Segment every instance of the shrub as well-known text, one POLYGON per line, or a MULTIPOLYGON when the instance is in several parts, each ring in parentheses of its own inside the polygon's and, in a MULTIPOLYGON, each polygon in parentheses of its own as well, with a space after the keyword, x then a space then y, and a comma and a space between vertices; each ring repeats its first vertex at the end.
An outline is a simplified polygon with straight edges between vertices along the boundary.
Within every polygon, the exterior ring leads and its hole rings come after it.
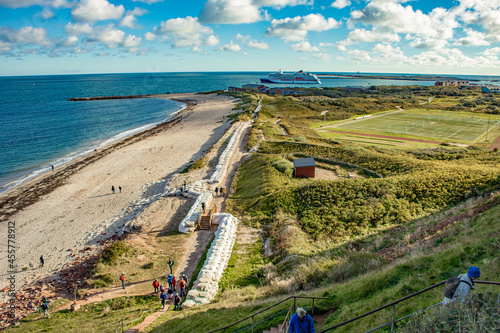
MULTIPOLYGON (((95 280, 89 284, 91 284, 93 288, 101 288, 106 287, 113 284, 115 282, 115 277, 110 273, 105 273, 107 274, 102 274, 96 275, 92 278, 95 280)), ((117 279, 116 279, 117 282, 119 280, 117 279)))
POLYGON ((291 178, 293 175, 293 164, 289 161, 283 158, 279 157, 271 161, 272 166, 277 170, 285 174, 287 177, 291 178))
POLYGON ((118 258, 124 254, 128 253, 130 251, 130 247, 126 242, 122 241, 118 241, 107 248, 102 252, 98 262, 100 262, 107 265, 111 265, 115 263, 118 259, 118 258))

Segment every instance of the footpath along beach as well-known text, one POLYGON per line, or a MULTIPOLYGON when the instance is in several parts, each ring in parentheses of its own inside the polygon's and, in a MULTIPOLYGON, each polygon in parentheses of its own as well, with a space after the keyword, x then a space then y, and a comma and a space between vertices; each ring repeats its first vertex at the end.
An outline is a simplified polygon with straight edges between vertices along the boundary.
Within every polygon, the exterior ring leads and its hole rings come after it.
MULTIPOLYGON (((18 267, 14 282, 16 291, 21 291, 35 282, 44 279, 58 280, 58 272, 71 266, 77 259, 82 260, 93 257, 104 243, 122 233, 123 226, 136 217, 163 193, 166 185, 173 175, 178 172, 190 162, 199 159, 231 126, 227 116, 232 113, 237 100, 226 96, 188 93, 161 95, 156 97, 180 100, 188 103, 188 107, 172 121, 123 140, 83 157, 8 192, 0 197, 0 233, 6 237, 0 237, 0 271, 10 272, 7 249, 9 226, 15 224, 14 230, 16 251, 14 264, 18 267), (40 254, 45 258, 45 267, 39 268, 40 254), (116 191, 113 195, 112 185, 116 191)), ((0 277, 0 300, 6 303, 10 275, 3 273, 0 277)), ((59 281, 66 284, 77 281, 59 281)), ((164 224, 169 223, 166 213, 164 224)), ((173 210, 177 207, 166 207, 173 210)))

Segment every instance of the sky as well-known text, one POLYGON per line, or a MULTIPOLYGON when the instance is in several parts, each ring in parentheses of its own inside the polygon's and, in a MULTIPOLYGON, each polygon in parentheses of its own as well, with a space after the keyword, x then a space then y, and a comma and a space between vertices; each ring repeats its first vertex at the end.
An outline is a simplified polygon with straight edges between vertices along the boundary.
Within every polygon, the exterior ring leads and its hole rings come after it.
POLYGON ((0 76, 27 75, 100 73, 232 71, 290 71, 302 69, 313 72, 424 73, 445 74, 500 75, 500 0, 414 0, 177 0, 0 0, 0 76))

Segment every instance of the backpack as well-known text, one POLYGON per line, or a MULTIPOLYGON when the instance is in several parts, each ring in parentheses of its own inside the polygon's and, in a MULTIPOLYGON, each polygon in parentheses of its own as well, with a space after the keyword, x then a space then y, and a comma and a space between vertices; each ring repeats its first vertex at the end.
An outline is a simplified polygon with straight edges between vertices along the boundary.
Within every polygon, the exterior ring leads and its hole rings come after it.
POLYGON ((473 289, 473 286, 468 282, 460 279, 462 275, 458 276, 460 277, 451 277, 446 281, 444 289, 444 293, 445 297, 452 299, 454 295, 456 290, 461 282, 466 283, 473 289))
POLYGON ((42 307, 43 310, 47 310, 49 307, 47 303, 43 303, 41 307, 42 307))

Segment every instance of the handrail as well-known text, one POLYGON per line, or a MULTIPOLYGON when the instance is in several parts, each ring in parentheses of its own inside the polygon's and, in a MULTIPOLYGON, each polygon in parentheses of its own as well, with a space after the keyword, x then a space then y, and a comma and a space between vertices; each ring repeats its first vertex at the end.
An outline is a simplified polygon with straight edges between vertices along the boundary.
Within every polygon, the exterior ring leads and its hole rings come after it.
POLYGON ((294 302, 293 306, 295 307, 295 299, 297 298, 312 299, 329 299, 324 297, 303 296, 290 296, 285 299, 274 304, 247 317, 242 319, 227 326, 214 330, 207 332, 210 333, 217 332, 231 327, 244 321, 250 319, 254 320, 253 319, 255 316, 276 306, 288 300, 293 298, 294 302))
POLYGON ((284 333, 288 332, 289 321, 291 318, 291 317, 293 310, 292 311, 293 307, 294 306, 290 306, 290 307, 285 318, 283 322, 282 327, 283 328, 279 329, 279 333, 284 333))
MULTIPOLYGON (((407 296, 395 301, 373 310, 341 323, 321 331, 319 333, 327 332, 331 330, 355 321, 362 318, 379 311, 391 306, 393 306, 393 316, 392 320, 393 326, 395 321, 395 305, 403 301, 435 288, 446 283, 446 280, 429 287, 407 296)), ((481 284, 487 284, 500 285, 500 282, 480 281, 474 281, 474 283, 481 284)), ((393 331, 393 329, 390 330, 393 331)))

